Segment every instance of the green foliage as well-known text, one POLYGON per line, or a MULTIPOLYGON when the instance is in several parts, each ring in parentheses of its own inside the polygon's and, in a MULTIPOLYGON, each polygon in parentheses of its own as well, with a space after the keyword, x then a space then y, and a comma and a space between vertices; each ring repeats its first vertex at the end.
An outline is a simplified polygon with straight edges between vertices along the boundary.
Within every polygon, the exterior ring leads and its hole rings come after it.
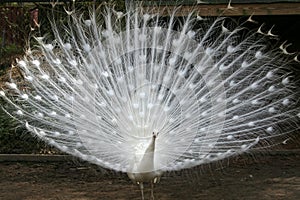
MULTIPOLYGON (((22 46, 19 46, 15 44, 9 44, 2 48, 0 48, 0 57, 4 57, 3 58, 12 56, 18 54, 22 54, 24 51, 22 46)), ((2 40, 2 39, 1 37, 0 40, 0 44, 2 40)))

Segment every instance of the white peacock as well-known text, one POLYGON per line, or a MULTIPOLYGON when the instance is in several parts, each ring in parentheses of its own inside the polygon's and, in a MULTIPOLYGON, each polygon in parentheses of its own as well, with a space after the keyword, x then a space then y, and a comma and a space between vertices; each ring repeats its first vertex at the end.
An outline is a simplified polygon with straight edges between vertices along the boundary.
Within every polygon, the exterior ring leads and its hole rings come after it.
MULTIPOLYGON (((298 128, 297 123, 299 92, 294 85, 287 69, 292 61, 278 49, 268 50, 265 43, 269 36, 260 32, 251 32, 245 37, 241 37, 243 30, 242 25, 232 29, 226 27, 226 19, 220 17, 207 26, 208 21, 199 20, 192 12, 179 24, 174 12, 166 19, 157 14, 148 14, 137 10, 126 13, 116 12, 112 7, 106 7, 103 12, 91 11, 89 20, 70 12, 67 26, 63 32, 53 23, 54 40, 50 42, 41 37, 37 37, 38 47, 27 51, 25 57, 17 62, 17 66, 22 70, 28 90, 13 80, 7 84, 11 90, 1 90, 0 95, 13 107, 5 109, 9 114, 21 122, 38 137, 63 151, 106 168, 128 173, 129 177, 143 188, 143 182, 156 183, 165 171, 179 170, 218 160, 244 152, 256 147, 265 147, 272 138, 286 134, 298 128), (101 15, 103 23, 96 19, 101 15)), ((285 50, 283 44, 280 49, 285 50)))

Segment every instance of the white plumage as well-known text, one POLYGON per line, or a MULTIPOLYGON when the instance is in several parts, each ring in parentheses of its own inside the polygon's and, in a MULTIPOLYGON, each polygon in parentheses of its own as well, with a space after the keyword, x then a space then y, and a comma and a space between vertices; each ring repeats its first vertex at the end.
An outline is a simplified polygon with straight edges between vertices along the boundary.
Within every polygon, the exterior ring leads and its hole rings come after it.
POLYGON ((298 128, 297 120, 299 93, 288 70, 292 60, 278 49, 269 50, 265 43, 269 36, 260 32, 249 32, 246 36, 242 37, 247 31, 241 26, 226 26, 226 19, 218 18, 208 26, 208 21, 198 20, 194 13, 177 22, 174 12, 167 20, 159 15, 131 11, 123 14, 108 7, 102 12, 91 12, 90 17, 86 18, 80 15, 70 14, 67 25, 63 32, 53 22, 54 41, 48 41, 40 37, 36 38, 39 44, 37 48, 29 50, 25 58, 17 62, 25 77, 24 83, 31 89, 25 89, 13 80, 7 84, 13 92, 1 91, 1 96, 14 106, 12 110, 7 109, 10 114, 24 123, 27 128, 40 138, 63 151, 104 167, 119 171, 127 172, 135 182, 154 181, 165 171, 188 168, 242 153, 254 147, 266 147, 271 144, 272 138, 286 134, 298 128), (151 134, 159 132, 157 139, 151 134))

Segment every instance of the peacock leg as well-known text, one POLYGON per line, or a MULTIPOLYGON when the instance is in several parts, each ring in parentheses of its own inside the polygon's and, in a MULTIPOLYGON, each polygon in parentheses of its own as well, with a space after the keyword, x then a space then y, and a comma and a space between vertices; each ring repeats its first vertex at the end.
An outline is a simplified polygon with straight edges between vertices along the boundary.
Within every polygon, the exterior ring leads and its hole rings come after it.
POLYGON ((154 181, 151 181, 151 199, 154 200, 154 181))
POLYGON ((140 182, 139 184, 141 192, 142 200, 144 200, 144 189, 143 182, 140 182))

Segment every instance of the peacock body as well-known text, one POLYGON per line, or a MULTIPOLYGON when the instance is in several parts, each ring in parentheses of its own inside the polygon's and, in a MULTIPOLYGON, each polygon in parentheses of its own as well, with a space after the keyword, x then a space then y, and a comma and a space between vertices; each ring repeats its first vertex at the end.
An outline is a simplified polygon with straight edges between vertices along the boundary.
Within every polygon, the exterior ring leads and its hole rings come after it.
POLYGON ((3 89, 0 94, 12 107, 5 108, 9 114, 21 122, 38 137, 63 151, 106 168, 127 173, 135 182, 156 181, 164 171, 181 170, 239 154, 255 148, 263 148, 272 145, 272 139, 298 129, 299 106, 298 108, 299 93, 288 70, 292 60, 284 45, 277 49, 269 49, 266 43, 271 37, 271 33, 259 31, 248 31, 241 25, 233 26, 232 22, 220 17, 208 25, 208 21, 196 16, 192 13, 181 21, 175 17, 175 11, 166 19, 157 14, 150 14, 137 10, 121 13, 107 6, 102 12, 92 11, 88 18, 71 11, 63 32, 53 21, 54 41, 48 41, 42 37, 37 37, 38 47, 27 50, 25 58, 17 61, 17 67, 21 69, 24 79, 21 83, 13 80, 7 84, 9 90, 3 89))

